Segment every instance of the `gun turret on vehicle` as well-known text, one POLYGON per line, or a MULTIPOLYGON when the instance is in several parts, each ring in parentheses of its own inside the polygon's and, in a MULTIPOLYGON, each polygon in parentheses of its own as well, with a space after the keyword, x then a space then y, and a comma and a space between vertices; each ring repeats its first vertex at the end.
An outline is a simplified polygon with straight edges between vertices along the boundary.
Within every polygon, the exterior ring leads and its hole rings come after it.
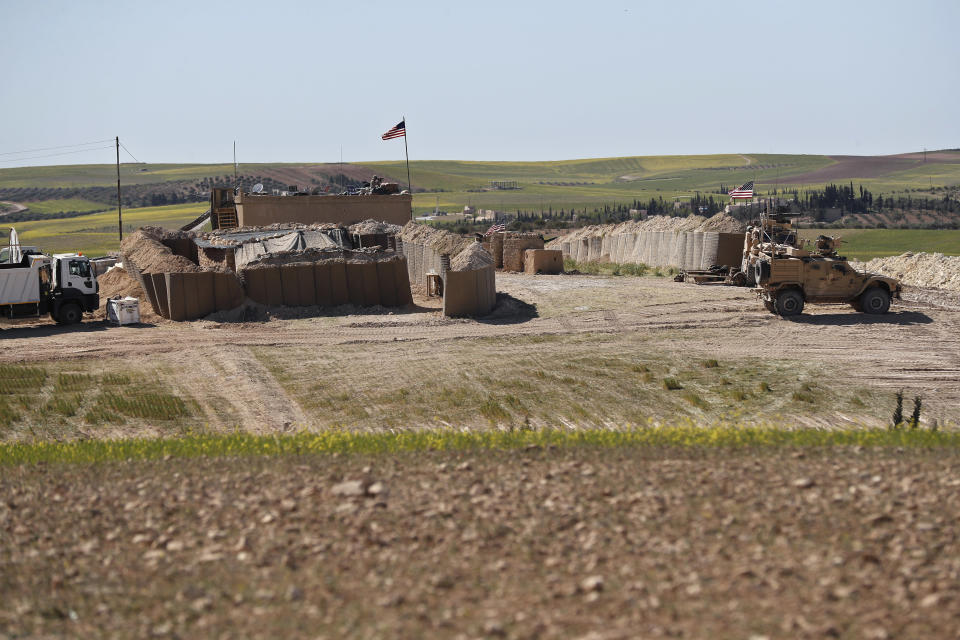
MULTIPOLYGON (((805 303, 848 303, 858 311, 873 314, 887 313, 892 298, 899 298, 902 288, 899 280, 876 274, 860 272, 851 266, 846 258, 838 254, 839 239, 821 235, 816 239, 814 251, 804 250, 795 233, 792 243, 785 241, 791 238, 788 234, 781 239, 776 233, 762 234, 752 243, 749 231, 744 258, 745 271, 752 273, 758 297, 769 311, 784 317, 802 313, 805 303)), ((775 220, 768 223, 771 230, 775 228, 775 220)))

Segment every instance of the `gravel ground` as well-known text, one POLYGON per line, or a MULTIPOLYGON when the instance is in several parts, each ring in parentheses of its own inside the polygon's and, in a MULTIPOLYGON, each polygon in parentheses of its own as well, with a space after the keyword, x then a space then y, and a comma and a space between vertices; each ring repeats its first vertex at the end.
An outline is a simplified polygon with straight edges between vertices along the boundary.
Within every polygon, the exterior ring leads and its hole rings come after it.
POLYGON ((39 466, 4 469, 0 482, 0 637, 485 637, 954 638, 960 625, 960 551, 957 532, 960 459, 953 451, 696 451, 574 448, 504 452, 436 452, 377 457, 317 457, 136 462, 90 467, 39 466))

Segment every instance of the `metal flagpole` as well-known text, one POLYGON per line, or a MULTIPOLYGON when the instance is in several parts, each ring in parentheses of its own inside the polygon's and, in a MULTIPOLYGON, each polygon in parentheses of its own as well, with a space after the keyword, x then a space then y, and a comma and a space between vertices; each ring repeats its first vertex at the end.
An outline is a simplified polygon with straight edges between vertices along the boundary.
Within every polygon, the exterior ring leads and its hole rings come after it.
POLYGON ((404 141, 405 147, 406 165, 408 177, 408 190, 411 195, 411 199, 413 193, 410 178, 409 158, 407 142, 407 129, 405 120, 405 116, 403 116, 402 120, 404 124, 404 141))

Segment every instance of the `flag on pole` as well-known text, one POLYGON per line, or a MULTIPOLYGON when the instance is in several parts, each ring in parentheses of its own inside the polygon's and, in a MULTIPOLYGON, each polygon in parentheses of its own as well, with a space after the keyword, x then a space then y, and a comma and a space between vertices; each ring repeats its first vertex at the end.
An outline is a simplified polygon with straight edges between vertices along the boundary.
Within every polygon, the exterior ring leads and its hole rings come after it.
POLYGON ((381 136, 382 140, 388 140, 400 137, 405 137, 405 120, 403 120, 395 126, 386 132, 381 136))
POLYGON ((729 197, 733 199, 750 199, 754 197, 754 181, 748 181, 741 186, 733 190, 728 193, 729 197))
POLYGON ((487 236, 500 232, 504 232, 506 229, 506 225, 502 224, 494 224, 486 231, 484 235, 487 236))

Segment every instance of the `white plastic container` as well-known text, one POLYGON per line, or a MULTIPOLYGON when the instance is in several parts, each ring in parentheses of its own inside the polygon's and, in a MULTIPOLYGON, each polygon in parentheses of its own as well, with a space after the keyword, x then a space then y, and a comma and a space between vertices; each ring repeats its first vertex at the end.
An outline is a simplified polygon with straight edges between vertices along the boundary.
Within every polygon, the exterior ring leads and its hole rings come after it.
POLYGON ((140 324, 139 301, 137 298, 129 297, 119 299, 111 299, 107 301, 107 319, 109 323, 121 325, 140 324))

